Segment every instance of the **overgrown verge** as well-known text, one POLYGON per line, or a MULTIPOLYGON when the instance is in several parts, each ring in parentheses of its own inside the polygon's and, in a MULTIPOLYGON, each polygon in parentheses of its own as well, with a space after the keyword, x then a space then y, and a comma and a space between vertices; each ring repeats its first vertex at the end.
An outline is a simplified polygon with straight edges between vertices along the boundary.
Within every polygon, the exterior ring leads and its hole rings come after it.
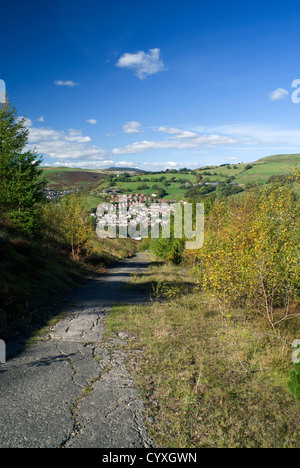
POLYGON ((232 308, 227 316, 220 314, 217 304, 210 295, 200 292, 195 280, 186 268, 158 262, 151 267, 146 276, 136 276, 132 279, 135 285, 153 291, 163 301, 155 301, 148 306, 122 306, 114 308, 108 318, 107 327, 109 333, 126 332, 131 338, 128 345, 131 349, 142 350, 137 368, 132 370, 147 407, 148 430, 157 447, 184 448, 199 447, 262 448, 299 447, 299 424, 300 408, 288 387, 289 372, 293 369, 291 344, 299 332, 297 320, 284 321, 279 324, 280 334, 274 332, 267 318, 246 314, 244 309, 232 308))
POLYGON ((249 311, 260 312, 261 316, 267 319, 274 330, 281 321, 289 320, 300 315, 299 305, 300 293, 300 219, 299 215, 300 203, 299 199, 294 192, 285 187, 272 186, 262 190, 247 194, 242 199, 220 200, 215 202, 210 214, 206 217, 205 240, 204 247, 192 254, 196 263, 196 272, 203 290, 211 294, 218 302, 221 311, 226 314, 229 309, 237 306, 249 311))
POLYGON ((0 224, 0 337, 8 342, 31 336, 37 328, 43 327, 50 317, 59 313, 73 291, 95 276, 104 272, 107 267, 121 259, 132 256, 136 250, 136 246, 134 242, 125 243, 117 239, 110 244, 110 240, 98 240, 95 234, 81 252, 80 257, 75 261, 71 254, 69 245, 64 240, 57 231, 46 229, 36 238, 27 237, 5 224, 0 224))

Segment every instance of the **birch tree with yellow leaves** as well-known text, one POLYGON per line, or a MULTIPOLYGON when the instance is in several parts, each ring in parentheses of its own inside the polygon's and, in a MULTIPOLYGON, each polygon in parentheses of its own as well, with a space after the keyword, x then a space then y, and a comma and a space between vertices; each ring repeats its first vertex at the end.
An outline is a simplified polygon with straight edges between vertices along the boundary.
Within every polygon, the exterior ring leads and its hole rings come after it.
POLYGON ((84 200, 78 194, 73 194, 63 198, 59 206, 58 216, 59 224, 59 228, 65 240, 70 246, 72 256, 74 260, 78 261, 82 250, 90 241, 93 236, 93 226, 92 219, 86 211, 84 200))
POLYGON ((299 247, 300 243, 299 200, 293 192, 284 187, 270 186, 260 191, 248 193, 238 198, 216 203, 206 223, 205 242, 204 247, 197 252, 197 270, 202 288, 214 295, 223 311, 233 305, 243 306, 252 309, 263 311, 273 328, 280 322, 293 316, 291 312, 291 303, 299 297, 300 259, 299 247))

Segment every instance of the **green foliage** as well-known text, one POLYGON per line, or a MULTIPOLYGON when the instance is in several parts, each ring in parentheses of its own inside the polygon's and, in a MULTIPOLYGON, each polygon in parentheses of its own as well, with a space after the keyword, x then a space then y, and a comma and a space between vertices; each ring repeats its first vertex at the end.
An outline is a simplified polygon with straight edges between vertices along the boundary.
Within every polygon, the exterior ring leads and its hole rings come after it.
POLYGON ((296 400, 300 402, 300 363, 295 363, 294 366, 294 370, 290 372, 290 379, 288 383, 289 388, 296 400))
POLYGON ((169 261, 175 265, 178 265, 182 262, 185 249, 185 238, 174 238, 174 216, 171 216, 170 223, 170 235, 167 239, 162 237, 162 231, 160 231, 160 237, 156 239, 154 238, 150 239, 143 239, 141 248, 144 250, 150 250, 159 258, 169 261))
POLYGON ((185 195, 188 199, 193 200, 200 200, 209 195, 216 196, 223 196, 227 197, 244 191, 243 188, 236 185, 231 185, 230 182, 231 179, 227 179, 226 181, 221 183, 217 185, 213 185, 204 183, 200 184, 201 185, 194 186, 187 191, 185 195))
POLYGON ((162 188, 160 188, 157 193, 158 198, 162 198, 166 196, 166 190, 162 188))
POLYGON ((167 239, 153 239, 150 244, 150 248, 155 255, 160 258, 170 261, 176 265, 180 264, 183 258, 183 255, 185 243, 184 240, 180 239, 169 238, 167 239))
POLYGON ((247 304, 264 311, 269 321, 273 327, 282 320, 289 316, 291 302, 296 299, 299 292, 299 282, 300 260, 299 252, 300 234, 299 201, 295 197, 293 193, 285 188, 275 186, 259 191, 250 193, 239 199, 222 199, 216 201, 206 221, 205 245, 197 254, 199 280, 204 290, 211 291, 223 307, 230 307, 233 303, 243 306, 247 304), (274 312, 277 308, 283 311, 281 315, 275 317, 274 312))
POLYGON ((72 195, 64 197, 59 205, 52 206, 50 210, 52 217, 56 222, 57 227, 66 242, 67 242, 71 249, 72 256, 74 260, 79 260, 81 250, 92 240, 94 233, 93 221, 90 215, 87 213, 85 201, 82 197, 76 194, 72 194, 72 195))
POLYGON ((42 171, 40 167, 41 159, 34 151, 24 151, 28 142, 28 135, 29 131, 26 127, 26 120, 23 118, 18 118, 16 110, 7 101, 0 109, 0 207, 2 216, 13 221, 15 226, 26 234, 32 234, 36 227, 39 216, 39 205, 44 201, 43 190, 45 186, 45 180, 41 177, 42 171))

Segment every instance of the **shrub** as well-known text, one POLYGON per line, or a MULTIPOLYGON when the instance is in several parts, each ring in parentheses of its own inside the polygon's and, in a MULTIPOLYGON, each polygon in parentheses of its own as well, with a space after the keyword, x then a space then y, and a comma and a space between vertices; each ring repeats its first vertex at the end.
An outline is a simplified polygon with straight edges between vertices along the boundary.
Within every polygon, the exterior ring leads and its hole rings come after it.
POLYGON ((300 363, 296 363, 295 365, 294 363, 294 370, 290 372, 290 379, 288 383, 289 388, 296 400, 300 402, 300 363))
POLYGON ((280 321, 289 316, 291 301, 296 298, 299 291, 299 267, 300 263, 299 248, 300 237, 299 210, 299 203, 290 191, 281 187, 271 187, 264 190, 249 194, 240 199, 216 201, 210 215, 206 221, 205 245, 197 254, 197 270, 203 289, 212 292, 223 308, 235 304, 242 305, 249 304, 265 312, 270 323, 274 326, 280 321), (275 319, 273 311, 280 308, 283 312, 281 317, 275 319))

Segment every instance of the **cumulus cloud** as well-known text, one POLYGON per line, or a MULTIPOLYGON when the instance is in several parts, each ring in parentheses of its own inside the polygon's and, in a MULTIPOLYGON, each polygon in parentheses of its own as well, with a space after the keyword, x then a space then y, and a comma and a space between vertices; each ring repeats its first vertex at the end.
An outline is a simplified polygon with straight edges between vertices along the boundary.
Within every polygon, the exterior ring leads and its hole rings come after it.
POLYGON ((171 149, 181 149, 179 150, 198 149, 204 147, 211 147, 217 145, 233 145, 239 143, 238 139, 223 135, 212 134, 208 135, 195 134, 191 132, 191 137, 178 138, 178 133, 175 133, 173 138, 168 138, 164 140, 156 141, 151 141, 145 140, 133 143, 120 148, 115 148, 112 150, 112 154, 117 155, 139 153, 154 150, 158 150, 162 149, 166 150, 171 149))
POLYGON ((70 80, 62 81, 64 80, 57 80, 53 83, 55 83, 55 85, 60 86, 71 87, 71 88, 79 85, 80 84, 70 80))
POLYGON ((135 53, 126 53, 120 57, 116 65, 121 68, 127 68, 131 69, 135 71, 135 75, 142 80, 146 78, 150 75, 155 74, 166 69, 163 62, 160 57, 160 49, 154 48, 155 49, 150 49, 148 53, 146 53, 143 51, 139 51, 135 53))
POLYGON ((45 122, 45 120, 43 116, 40 117, 35 121, 40 122, 45 122))
POLYGON ((88 118, 87 123, 89 123, 93 125, 97 124, 97 120, 95 119, 89 119, 88 118))
POLYGON ((132 122, 128 122, 122 126, 123 130, 126 133, 139 133, 143 132, 140 129, 141 125, 140 123, 135 121, 130 121, 132 122))
POLYGON ((176 128, 165 127, 161 126, 154 130, 161 132, 172 135, 172 137, 177 138, 191 138, 196 137, 199 135, 197 133, 183 130, 176 128))
POLYGON ((111 160, 104 160, 91 162, 86 160, 74 161, 68 162, 70 161, 61 160, 63 161, 57 161, 51 164, 43 164, 43 166, 48 167, 54 166, 55 167, 60 167, 62 166, 71 168, 86 169, 100 169, 104 167, 108 167, 115 163, 111 160))
POLYGON ((81 131, 74 129, 70 129, 66 131, 58 131, 51 128, 42 127, 38 128, 32 126, 32 122, 29 120, 28 124, 29 130, 29 147, 35 147, 37 152, 49 158, 58 160, 60 166, 62 161, 66 163, 75 160, 86 161, 84 162, 91 161, 95 165, 97 165, 97 160, 103 162, 106 158, 106 151, 99 147, 91 144, 92 141, 90 137, 83 135, 81 131))
POLYGON ((286 89, 280 88, 278 88, 270 93, 269 96, 272 101, 276 101, 285 99, 289 94, 289 93, 286 89))

